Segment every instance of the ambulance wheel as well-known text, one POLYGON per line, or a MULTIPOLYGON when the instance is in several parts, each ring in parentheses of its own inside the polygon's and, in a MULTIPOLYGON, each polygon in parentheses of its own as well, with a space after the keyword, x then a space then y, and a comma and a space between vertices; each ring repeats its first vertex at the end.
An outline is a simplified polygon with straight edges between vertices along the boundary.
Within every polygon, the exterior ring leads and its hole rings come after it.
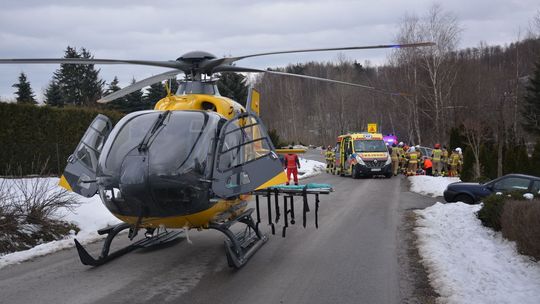
POLYGON ((355 179, 359 179, 360 177, 360 173, 356 166, 353 166, 352 170, 352 174, 351 174, 354 180, 355 179))

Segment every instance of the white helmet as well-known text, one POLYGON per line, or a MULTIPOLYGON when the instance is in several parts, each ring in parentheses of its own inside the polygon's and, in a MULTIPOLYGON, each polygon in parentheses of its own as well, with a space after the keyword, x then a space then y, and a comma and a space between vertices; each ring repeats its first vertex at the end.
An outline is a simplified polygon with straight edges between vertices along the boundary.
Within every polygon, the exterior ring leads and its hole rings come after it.
POLYGON ((418 145, 416 145, 415 148, 418 149, 421 147, 418 145))
POLYGON ((455 150, 459 153, 463 152, 461 151, 463 150, 459 147, 458 146, 455 150))
POLYGON ((403 146, 405 144, 403 142, 399 142, 398 146, 403 146))
POLYGON ((415 147, 413 146, 414 147, 410 147, 409 152, 415 152, 415 147))

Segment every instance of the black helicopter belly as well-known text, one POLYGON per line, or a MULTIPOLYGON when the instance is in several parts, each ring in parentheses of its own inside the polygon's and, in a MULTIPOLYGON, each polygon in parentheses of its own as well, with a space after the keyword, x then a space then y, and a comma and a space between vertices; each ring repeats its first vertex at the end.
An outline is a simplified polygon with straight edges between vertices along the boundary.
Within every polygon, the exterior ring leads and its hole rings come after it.
POLYGON ((150 168, 149 159, 158 155, 151 156, 147 151, 140 151, 134 148, 124 159, 121 166, 119 179, 112 180, 102 179, 102 186, 106 189, 118 189, 117 193, 109 193, 109 195, 102 196, 108 209, 115 214, 124 216, 143 217, 167 217, 188 215, 200 212, 211 208, 215 203, 210 200, 211 190, 211 183, 207 182, 202 171, 191 168, 185 172, 180 173, 162 166, 150 168))
POLYGON ((125 216, 164 217, 179 216, 197 213, 211 208, 215 203, 209 196, 209 189, 203 185, 199 187, 191 186, 180 186, 169 182, 166 182, 150 187, 139 185, 132 185, 121 187, 121 193, 120 197, 110 198, 105 198, 104 202, 106 206, 112 213, 125 216))

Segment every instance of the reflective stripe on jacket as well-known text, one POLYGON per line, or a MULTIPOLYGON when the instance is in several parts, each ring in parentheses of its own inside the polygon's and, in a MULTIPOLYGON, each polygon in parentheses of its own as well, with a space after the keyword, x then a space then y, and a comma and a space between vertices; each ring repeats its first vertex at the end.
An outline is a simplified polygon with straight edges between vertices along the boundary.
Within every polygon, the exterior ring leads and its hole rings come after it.
POLYGON ((433 161, 440 161, 441 159, 442 154, 442 150, 438 149, 434 149, 432 153, 433 159, 433 161))

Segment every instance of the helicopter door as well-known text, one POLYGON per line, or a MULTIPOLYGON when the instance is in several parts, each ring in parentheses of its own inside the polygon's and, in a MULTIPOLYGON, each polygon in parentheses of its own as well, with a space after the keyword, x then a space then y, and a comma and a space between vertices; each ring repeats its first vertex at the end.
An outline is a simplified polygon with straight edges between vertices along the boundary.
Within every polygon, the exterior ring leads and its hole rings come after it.
POLYGON ((106 140, 112 128, 112 123, 110 119, 103 115, 99 114, 90 125, 76 148, 74 153, 68 157, 67 164, 60 181, 60 185, 65 188, 86 197, 90 197, 94 195, 98 189, 96 181, 96 172, 99 156, 106 140))
POLYGON ((216 195, 224 198, 228 198, 243 194, 248 193, 262 186, 270 186, 268 182, 279 180, 278 184, 287 180, 281 180, 281 175, 284 175, 281 161, 275 152, 273 146, 265 129, 261 121, 256 115, 249 113, 242 113, 226 123, 222 128, 218 142, 215 155, 213 177, 213 190, 216 195))

